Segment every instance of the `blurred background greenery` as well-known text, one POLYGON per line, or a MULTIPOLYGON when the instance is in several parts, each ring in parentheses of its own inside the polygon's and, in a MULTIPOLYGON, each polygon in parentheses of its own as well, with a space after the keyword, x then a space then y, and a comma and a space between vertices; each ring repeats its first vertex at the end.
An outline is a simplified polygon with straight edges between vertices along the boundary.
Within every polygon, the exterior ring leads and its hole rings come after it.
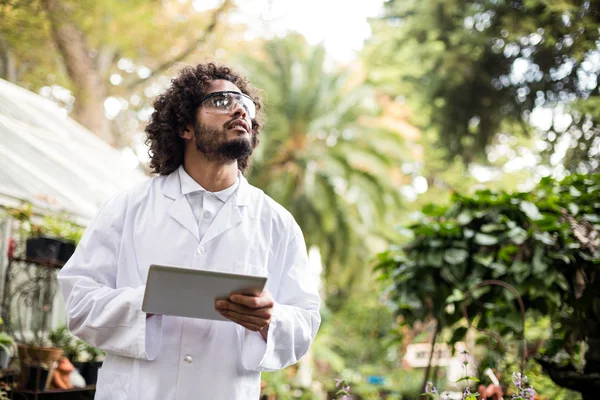
MULTIPOLYGON (((248 179, 291 211, 302 227, 310 250, 322 260, 323 325, 310 355, 297 368, 265 375, 265 394, 279 398, 322 398, 315 393, 334 392, 335 378, 341 376, 353 383, 353 393, 364 398, 416 398, 422 389, 424 368, 410 368, 405 359, 409 344, 432 341, 435 316, 426 310, 407 326, 385 297, 390 279, 378 280, 373 270, 378 254, 390 255, 409 243, 417 232, 406 229, 423 216, 440 217, 425 206, 432 201, 440 208, 457 203, 456 192, 467 196, 484 189, 531 193, 543 177, 559 180, 573 174, 593 176, 600 171, 600 90, 600 4, 596 1, 566 0, 401 0, 345 2, 337 0, 294 2, 289 1, 83 0, 0 0, 0 77, 59 103, 71 117, 120 151, 131 167, 147 171, 143 129, 152 111, 151 103, 183 65, 211 61, 228 64, 248 75, 252 83, 260 88, 266 104, 267 122, 248 179)), ((577 395, 555 385, 533 360, 527 368, 544 399, 575 399, 577 395)), ((553 328, 531 316, 533 340, 547 340, 553 328)), ((520 360, 503 354, 504 383, 520 360)), ((576 204, 591 207, 587 215, 597 215, 599 206, 593 198, 576 204)), ((452 331, 440 331, 442 342, 451 342, 452 331)), ((444 367, 429 372, 442 383, 444 367)))

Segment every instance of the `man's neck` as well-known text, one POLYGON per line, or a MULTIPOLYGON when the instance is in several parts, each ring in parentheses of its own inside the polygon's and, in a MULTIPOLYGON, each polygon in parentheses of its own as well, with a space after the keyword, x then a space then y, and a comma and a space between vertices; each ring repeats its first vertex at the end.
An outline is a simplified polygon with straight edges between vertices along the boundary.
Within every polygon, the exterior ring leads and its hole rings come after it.
POLYGON ((196 152, 193 154, 185 153, 184 162, 184 168, 188 175, 207 191, 216 192, 229 188, 236 182, 238 170, 237 161, 232 162, 225 162, 221 161, 209 160, 202 154, 196 152))

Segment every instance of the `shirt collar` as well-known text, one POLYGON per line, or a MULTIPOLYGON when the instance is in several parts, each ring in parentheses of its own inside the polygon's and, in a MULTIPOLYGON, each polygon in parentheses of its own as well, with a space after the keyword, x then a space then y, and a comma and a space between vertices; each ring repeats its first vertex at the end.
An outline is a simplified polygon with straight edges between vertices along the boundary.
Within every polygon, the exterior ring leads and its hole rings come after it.
POLYGON ((220 200, 225 203, 237 189, 240 181, 239 177, 240 173, 238 170, 238 176, 234 184, 228 188, 225 189, 218 192, 209 192, 205 189, 192 178, 185 170, 182 164, 178 170, 179 177, 181 186, 181 193, 184 195, 195 192, 201 191, 211 193, 215 195, 220 200))

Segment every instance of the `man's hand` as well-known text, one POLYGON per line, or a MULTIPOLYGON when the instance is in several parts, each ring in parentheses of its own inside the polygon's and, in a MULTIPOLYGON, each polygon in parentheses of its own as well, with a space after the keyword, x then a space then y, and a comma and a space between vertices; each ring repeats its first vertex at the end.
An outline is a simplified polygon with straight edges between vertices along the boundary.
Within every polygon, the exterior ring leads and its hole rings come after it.
POLYGON ((228 319, 250 330, 260 332, 263 338, 267 339, 268 328, 272 315, 274 305, 274 301, 271 294, 267 291, 263 291, 259 296, 255 296, 238 294, 232 294, 228 300, 217 300, 215 308, 222 315, 228 319))

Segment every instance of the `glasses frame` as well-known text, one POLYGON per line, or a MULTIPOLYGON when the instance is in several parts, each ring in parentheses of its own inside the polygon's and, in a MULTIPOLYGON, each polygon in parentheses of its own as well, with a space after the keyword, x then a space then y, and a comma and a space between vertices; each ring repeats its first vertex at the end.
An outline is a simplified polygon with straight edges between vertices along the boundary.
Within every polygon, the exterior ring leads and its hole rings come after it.
MULTIPOLYGON (((239 95, 246 98, 251 101, 254 105, 255 109, 254 113, 255 115, 250 117, 252 119, 256 118, 256 104, 254 100, 249 96, 243 93, 235 91, 216 91, 218 92, 213 92, 203 97, 199 100, 199 106, 202 106, 204 102, 214 96, 224 94, 234 94, 239 95)), ((250 116, 250 113, 248 109, 247 112, 249 116, 250 116)))

